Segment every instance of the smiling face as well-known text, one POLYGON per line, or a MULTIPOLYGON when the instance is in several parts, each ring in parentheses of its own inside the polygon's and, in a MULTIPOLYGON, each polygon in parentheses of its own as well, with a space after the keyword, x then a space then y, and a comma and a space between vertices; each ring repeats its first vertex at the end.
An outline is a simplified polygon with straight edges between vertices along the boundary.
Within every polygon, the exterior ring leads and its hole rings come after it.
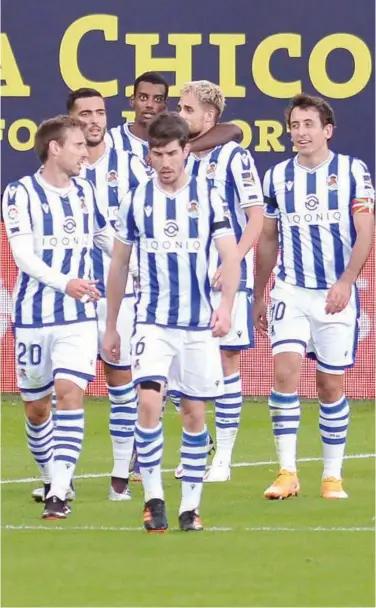
POLYGON ((333 127, 331 124, 323 125, 319 111, 313 107, 309 107, 305 109, 296 106, 291 112, 290 121, 290 125, 291 137, 294 144, 300 155, 306 157, 314 156, 317 152, 328 148, 328 140, 333 136, 333 127))
POLYGON ((131 106, 135 111, 135 122, 144 127, 152 120, 154 116, 162 112, 166 109, 166 87, 162 84, 154 84, 142 81, 139 82, 135 93, 131 98, 131 106))
POLYGON ((83 97, 76 100, 70 114, 71 115, 81 120, 85 125, 84 132, 87 146, 92 147, 99 145, 103 141, 107 128, 107 121, 105 105, 103 97, 83 97))

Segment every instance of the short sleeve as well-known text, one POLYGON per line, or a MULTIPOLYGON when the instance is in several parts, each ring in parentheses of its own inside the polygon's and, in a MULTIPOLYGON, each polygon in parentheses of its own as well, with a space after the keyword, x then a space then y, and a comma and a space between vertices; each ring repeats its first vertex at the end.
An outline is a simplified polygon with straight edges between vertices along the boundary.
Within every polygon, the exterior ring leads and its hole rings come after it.
POLYGON ((264 216, 271 219, 278 219, 280 214, 279 210, 273 183, 273 172, 270 168, 266 173, 264 177, 263 184, 264 208, 264 216))

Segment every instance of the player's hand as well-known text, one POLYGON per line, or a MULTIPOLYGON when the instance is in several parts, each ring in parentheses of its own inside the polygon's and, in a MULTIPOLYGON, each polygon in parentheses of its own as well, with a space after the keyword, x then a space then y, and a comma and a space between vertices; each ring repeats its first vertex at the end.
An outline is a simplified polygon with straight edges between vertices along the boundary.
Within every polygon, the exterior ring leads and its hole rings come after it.
POLYGON ((94 286, 99 282, 96 280, 88 280, 82 279, 76 278, 78 279, 71 279, 68 283, 66 287, 65 292, 72 297, 84 303, 91 301, 96 301, 100 299, 101 295, 97 288, 94 286))
POLYGON ((211 283, 212 288, 217 291, 221 291, 222 285, 222 270, 221 266, 219 267, 218 267, 215 273, 211 283))
POLYGON ((268 327, 267 310, 267 306, 265 301, 262 297, 254 300, 253 305, 253 315, 254 325, 259 332, 264 336, 268 336, 268 327))
POLYGON ((103 354, 105 359, 110 363, 118 363, 120 360, 120 347, 121 343, 119 333, 115 330, 106 330, 103 341, 102 346, 103 354))
POLYGON ((211 325, 212 333, 214 337, 223 337, 228 334, 231 328, 231 311, 225 307, 220 305, 215 311, 214 309, 211 319, 211 325))
POLYGON ((347 305, 349 301, 351 296, 352 286, 352 282, 350 282, 345 279, 339 279, 329 290, 327 294, 325 312, 328 314, 335 314, 341 312, 347 305))

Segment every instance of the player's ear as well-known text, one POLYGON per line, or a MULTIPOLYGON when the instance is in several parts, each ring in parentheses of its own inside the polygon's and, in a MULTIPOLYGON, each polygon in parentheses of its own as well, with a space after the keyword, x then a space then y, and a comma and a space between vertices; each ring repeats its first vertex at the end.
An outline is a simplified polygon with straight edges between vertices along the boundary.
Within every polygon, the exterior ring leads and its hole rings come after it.
POLYGON ((136 97, 132 94, 130 98, 130 105, 133 110, 134 108, 135 98, 136 97))
POLYGON ((56 156, 58 155, 60 151, 60 147, 59 143, 55 140, 51 140, 49 144, 49 155, 56 156))
POLYGON ((187 143, 184 147, 183 151, 184 155, 185 160, 188 156, 190 152, 191 148, 190 143, 187 143))
POLYGON ((333 125, 329 124, 327 124, 326 126, 325 124, 324 131, 327 139, 330 139, 333 135, 333 125))

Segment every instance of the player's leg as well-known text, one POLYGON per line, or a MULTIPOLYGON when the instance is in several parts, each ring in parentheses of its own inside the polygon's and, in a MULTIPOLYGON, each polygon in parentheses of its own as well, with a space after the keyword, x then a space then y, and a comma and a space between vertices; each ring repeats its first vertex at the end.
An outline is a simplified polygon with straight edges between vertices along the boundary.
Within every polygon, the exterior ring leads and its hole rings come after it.
POLYGON ((184 334, 184 344, 179 355, 180 378, 179 389, 181 400, 181 412, 183 423, 183 428, 181 450, 181 458, 184 473, 182 479, 182 498, 179 510, 179 525, 181 530, 188 531, 198 531, 203 529, 199 516, 199 510, 201 499, 207 456, 208 433, 205 421, 205 401, 214 400, 224 392, 223 375, 219 347, 219 341, 213 337, 210 331, 195 332, 187 330, 184 334))
POLYGON ((105 298, 100 300, 97 307, 98 325, 99 353, 103 363, 110 403, 109 430, 111 439, 113 456, 113 468, 111 474, 111 481, 109 499, 115 501, 129 500, 131 496, 128 485, 130 464, 134 445, 134 429, 137 412, 137 395, 133 384, 131 371, 130 342, 133 328, 134 308, 134 300, 132 296, 123 299, 119 312, 117 323, 117 329, 121 342, 120 360, 116 365, 106 362, 102 350, 102 344, 105 331, 107 311, 107 302, 105 298))
POLYGON ((82 448, 84 432, 84 419, 83 398, 88 382, 94 379, 97 348, 97 324, 93 321, 53 327, 53 342, 51 353, 55 389, 57 398, 56 423, 54 431, 54 448, 50 491, 47 495, 43 517, 47 519, 63 518, 68 515, 66 497, 82 448))
POLYGON ((342 468, 346 442, 350 411, 349 404, 344 392, 344 379, 345 369, 350 367, 354 364, 358 338, 359 303, 355 287, 348 306, 341 312, 334 315, 326 315, 325 310, 325 293, 318 293, 312 305, 312 337, 313 353, 317 361, 317 388, 320 407, 319 426, 323 449, 323 469, 321 495, 325 498, 348 498, 342 486, 342 468))
POLYGON ((15 351, 17 382, 25 408, 25 428, 28 446, 31 454, 39 470, 44 487, 38 488, 41 503, 50 487, 53 450, 53 425, 51 411, 51 394, 53 387, 53 381, 50 352, 51 346, 51 331, 47 328, 15 328, 15 351))
POLYGON ((167 380, 171 363, 177 349, 174 344, 179 334, 179 330, 171 330, 151 325, 140 325, 136 329, 131 341, 132 345, 132 373, 134 382, 138 389, 138 412, 135 430, 135 440, 144 493, 144 527, 149 532, 165 532, 168 527, 165 510, 164 493, 161 466, 164 439, 161 417, 164 386, 167 380))
POLYGON ((271 306, 270 333, 272 348, 274 371, 273 388, 270 394, 268 402, 280 471, 276 480, 265 490, 264 495, 266 499, 284 499, 298 494, 300 489, 297 473, 296 457, 297 447, 297 436, 300 420, 300 403, 297 391, 302 361, 310 335, 310 328, 309 321, 305 313, 304 290, 300 289, 276 285, 271 294, 271 306))
POLYGON ((232 326, 229 334, 220 340, 222 365, 224 374, 224 395, 216 400, 215 404, 216 420, 216 433, 217 451, 210 469, 206 474, 204 479, 208 482, 222 482, 230 479, 232 454, 239 426, 242 403, 241 381, 240 374, 240 351, 250 349, 254 344, 252 310, 252 297, 250 292, 237 292, 232 313, 232 326))
MULTIPOLYGON (((45 489, 44 485, 34 489, 31 494, 34 501, 38 503, 44 502, 45 498, 45 489)), ((53 389, 51 396, 51 410, 53 426, 55 426, 56 416, 56 410, 57 400, 55 391, 53 389)), ((71 484, 66 497, 68 501, 73 501, 75 498, 75 491, 73 483, 73 478, 71 484)))

